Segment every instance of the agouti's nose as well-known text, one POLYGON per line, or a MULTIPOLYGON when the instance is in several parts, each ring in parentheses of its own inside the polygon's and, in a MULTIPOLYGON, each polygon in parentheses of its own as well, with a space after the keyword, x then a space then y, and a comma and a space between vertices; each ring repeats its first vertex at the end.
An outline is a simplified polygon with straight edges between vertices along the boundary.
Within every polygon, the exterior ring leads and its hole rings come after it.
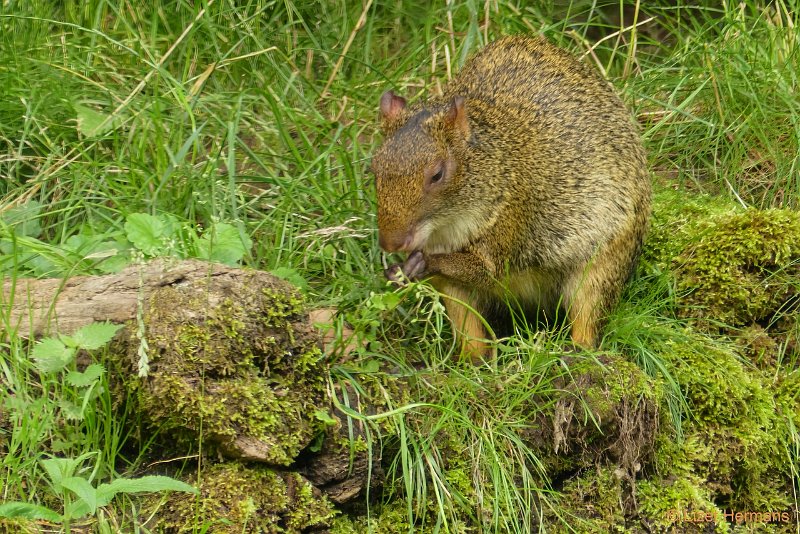
POLYGON ((379 231, 379 244, 381 248, 387 252, 407 251, 407 248, 410 244, 411 240, 411 236, 404 232, 389 232, 379 231))

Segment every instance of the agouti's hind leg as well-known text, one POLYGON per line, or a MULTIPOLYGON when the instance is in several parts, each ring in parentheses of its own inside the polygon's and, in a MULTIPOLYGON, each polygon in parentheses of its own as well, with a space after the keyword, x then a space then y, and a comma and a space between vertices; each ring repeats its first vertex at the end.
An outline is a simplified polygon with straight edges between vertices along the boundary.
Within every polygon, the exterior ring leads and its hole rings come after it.
POLYGON ((619 246, 628 242, 623 238, 617 238, 604 247, 582 268, 576 270, 566 282, 563 294, 568 316, 572 326, 571 335, 573 342, 585 348, 594 348, 598 345, 605 315, 609 313, 618 300, 629 270, 631 262, 625 260, 626 255, 630 257, 630 252, 624 249, 620 250, 619 246))
POLYGON ((490 357, 492 352, 489 345, 484 341, 487 337, 487 332, 481 319, 476 312, 475 301, 467 291, 453 284, 446 284, 438 289, 443 295, 445 307, 452 324, 453 330, 460 348, 460 354, 474 363, 478 363, 484 358, 490 357))
POLYGON ((576 275, 569 285, 570 289, 565 292, 565 303, 567 307, 567 312, 571 325, 571 337, 574 343, 582 347, 591 349, 596 347, 598 343, 600 325, 603 309, 603 300, 598 289, 596 281, 590 278, 591 270, 584 276, 576 275))

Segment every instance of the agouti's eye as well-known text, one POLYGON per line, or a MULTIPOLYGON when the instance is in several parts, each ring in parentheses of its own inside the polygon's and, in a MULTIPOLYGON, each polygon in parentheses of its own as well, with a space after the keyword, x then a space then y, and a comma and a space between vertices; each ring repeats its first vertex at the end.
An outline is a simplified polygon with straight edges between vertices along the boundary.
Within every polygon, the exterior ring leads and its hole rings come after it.
POLYGON ((430 183, 433 184, 437 183, 442 179, 443 175, 443 170, 439 170, 438 172, 433 175, 430 179, 430 183))

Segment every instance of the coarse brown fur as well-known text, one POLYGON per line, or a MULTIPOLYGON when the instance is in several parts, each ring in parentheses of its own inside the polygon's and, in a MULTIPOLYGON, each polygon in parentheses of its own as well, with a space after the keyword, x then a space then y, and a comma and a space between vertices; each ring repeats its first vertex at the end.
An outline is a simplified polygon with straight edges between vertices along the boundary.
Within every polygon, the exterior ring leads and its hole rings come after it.
POLYGON ((585 347, 597 346, 604 316, 615 305, 638 256, 649 218, 651 189, 644 151, 635 122, 610 85, 589 67, 541 38, 516 36, 496 40, 474 55, 445 89, 443 96, 411 107, 390 91, 382 95, 380 111, 384 142, 375 153, 370 166, 376 177, 380 244, 385 250, 410 252, 407 262, 387 270, 389 278, 398 278, 399 269, 410 278, 430 277, 435 287, 444 294, 447 311, 469 355, 485 355, 487 331, 470 308, 489 315, 510 297, 526 309, 566 309, 574 342, 585 347))

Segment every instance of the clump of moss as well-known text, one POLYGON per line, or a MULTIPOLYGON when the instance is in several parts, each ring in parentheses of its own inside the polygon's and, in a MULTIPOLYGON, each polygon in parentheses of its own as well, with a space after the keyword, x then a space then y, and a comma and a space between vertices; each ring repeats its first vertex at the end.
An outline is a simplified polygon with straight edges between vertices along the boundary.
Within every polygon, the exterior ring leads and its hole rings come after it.
POLYGON ((674 261, 674 270, 677 276, 677 289, 684 294, 680 300, 681 312, 685 316, 732 326, 742 326, 769 320, 779 313, 787 313, 800 293, 800 214, 789 210, 764 210, 748 209, 743 211, 718 215, 709 219, 701 229, 697 240, 687 245, 674 261))
POLYGON ((420 372, 415 375, 420 388, 416 399, 426 407, 400 414, 405 428, 405 449, 397 451, 397 460, 393 462, 392 443, 402 440, 387 438, 386 461, 393 463, 390 492, 406 497, 372 512, 373 521, 340 519, 332 532, 366 532, 370 526, 373 532, 409 532, 409 521, 414 522, 415 531, 425 532, 446 520, 448 532, 470 532, 477 529, 491 530, 529 520, 550 508, 547 488, 551 480, 572 472, 606 467, 623 481, 616 507, 609 511, 621 517, 629 507, 635 478, 651 456, 659 419, 657 407, 663 390, 642 370, 618 354, 586 355, 585 354, 539 356, 541 366, 521 369, 517 360, 499 361, 490 369, 469 366, 446 372, 420 372), (506 484, 524 480, 533 488, 544 488, 532 498, 531 493, 515 494, 506 484), (407 499, 412 500, 412 519, 408 517, 407 499))
POLYGON ((731 530, 725 520, 724 512, 712 500, 709 490, 703 486, 703 478, 688 475, 682 478, 672 477, 666 478, 654 477, 640 482, 637 487, 637 494, 641 522, 648 527, 649 531, 662 532, 670 532, 674 530, 687 534, 709 532, 710 525, 717 533, 727 533, 731 530))
POLYGON ((624 479, 624 474, 611 466, 597 466, 569 479, 564 485, 559 495, 557 512, 562 517, 550 517, 553 526, 547 530, 557 533, 576 532, 591 534, 622 533, 627 532, 623 501, 627 499, 630 489, 624 479))
MULTIPOLYGON (((402 500, 397 500, 374 508, 368 516, 350 517, 342 516, 335 519, 329 532, 331 534, 366 534, 370 533, 393 534, 407 534, 411 532, 422 534, 430 534, 443 531, 430 524, 420 525, 409 520, 408 509, 402 500)), ((449 524, 446 532, 457 534, 472 532, 462 524, 449 524)))
POLYGON ((6 533, 25 534, 38 534, 42 532, 41 524, 40 526, 36 521, 24 519, 12 519, 0 518, 0 532, 6 533))
POLYGON ((709 219, 722 214, 729 213, 736 208, 736 205, 722 198, 699 194, 689 194, 671 189, 656 189, 653 196, 653 208, 650 227, 642 252, 642 262, 652 264, 662 270, 670 270, 673 260, 682 253, 687 246, 698 239, 698 233, 709 219))
POLYGON ((631 480, 652 454, 654 440, 659 424, 659 403, 664 394, 663 389, 639 367, 617 354, 602 354, 595 357, 572 357, 567 361, 570 370, 568 382, 561 385, 562 391, 554 401, 551 409, 543 412, 544 421, 540 422, 541 436, 546 442, 538 447, 550 475, 554 477, 566 471, 589 468, 605 462, 619 466, 631 480))
POLYGON ((649 500, 658 487, 664 487, 666 503, 674 501, 679 497, 670 497, 670 492, 680 495, 688 502, 687 491, 695 504, 686 508, 714 512, 711 507, 697 503, 711 503, 721 509, 786 511, 791 505, 792 471, 791 460, 787 455, 792 439, 789 429, 798 422, 796 400, 776 395, 772 376, 746 364, 737 354, 733 346, 713 342, 695 333, 686 343, 674 343, 662 356, 671 373, 681 385, 690 410, 690 418, 683 424, 684 440, 678 440, 667 430, 659 435, 655 465, 658 476, 654 480, 655 485, 642 495, 649 500), (675 486, 674 480, 688 481, 686 487, 675 486))
POLYGON ((266 467, 230 462, 203 468, 198 485, 201 494, 195 499, 172 493, 163 505, 159 506, 153 520, 162 531, 175 533, 194 532, 199 525, 210 527, 209 531, 222 534, 247 532, 256 534, 299 533, 311 528, 321 528, 330 525, 336 513, 330 502, 309 483, 299 475, 276 472, 266 467))
POLYGON ((129 343, 129 369, 124 374, 128 391, 133 394, 146 421, 167 435, 170 442, 188 448, 201 441, 230 457, 263 461, 288 466, 323 428, 315 412, 326 409, 324 382, 325 370, 319 346, 319 338, 303 309, 303 300, 294 287, 265 273, 250 272, 226 277, 210 277, 190 285, 168 286, 154 291, 145 309, 144 320, 150 370, 146 378, 135 378, 140 344, 132 335, 129 343))

